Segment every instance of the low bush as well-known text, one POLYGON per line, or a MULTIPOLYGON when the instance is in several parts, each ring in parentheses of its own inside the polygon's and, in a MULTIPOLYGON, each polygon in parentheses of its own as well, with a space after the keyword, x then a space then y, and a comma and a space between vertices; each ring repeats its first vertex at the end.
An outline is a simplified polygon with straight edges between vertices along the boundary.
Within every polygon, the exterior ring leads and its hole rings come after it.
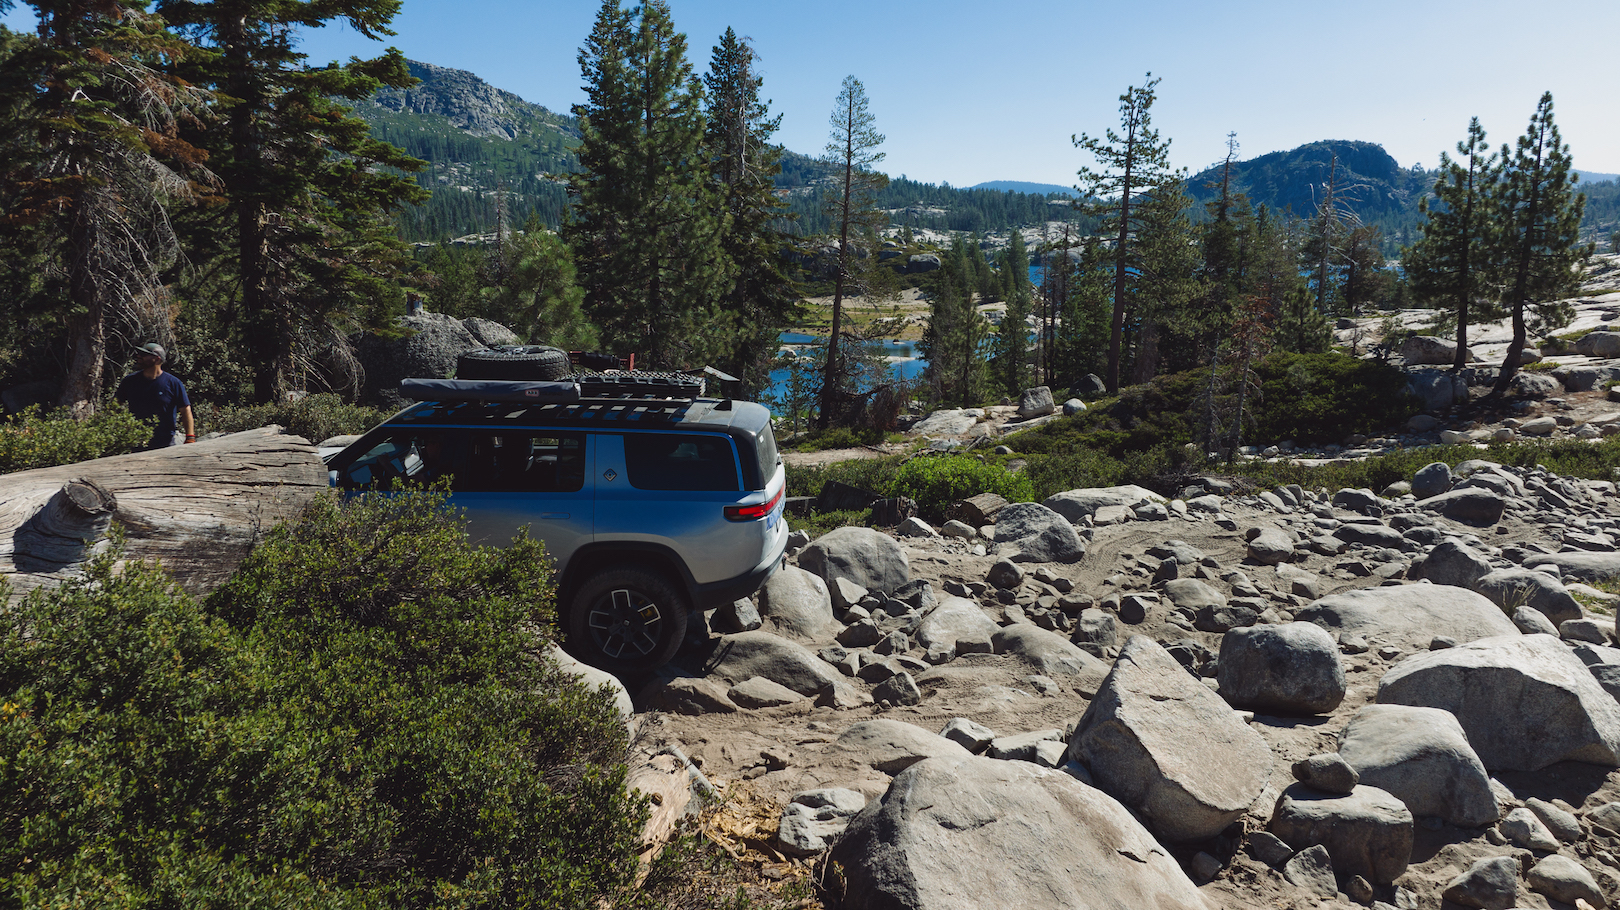
POLYGON ((1261 381, 1262 396, 1254 407, 1255 429, 1247 437, 1267 443, 1288 439, 1301 443, 1339 442, 1352 433, 1375 435, 1387 427, 1402 424, 1420 409, 1418 401, 1406 391, 1407 378, 1401 370, 1383 362, 1349 357, 1339 354, 1312 354, 1276 353, 1262 361, 1255 370, 1261 381))
POLYGON ((633 879, 644 804, 624 788, 626 733, 606 692, 586 690, 539 651, 551 625, 549 575, 541 545, 522 539, 506 550, 473 548, 439 493, 320 500, 303 520, 275 530, 204 608, 171 587, 159 569, 137 563, 119 568, 112 553, 93 562, 84 578, 49 592, 38 590, 0 618, 0 881, 17 906, 79 906, 87 896, 115 906, 217 906, 446 907, 507 905, 594 908, 633 879))
POLYGON ((787 496, 818 496, 828 481, 836 481, 854 487, 887 496, 902 461, 899 456, 885 458, 845 460, 824 465, 787 468, 787 496))
POLYGON ((193 406, 200 433, 209 432, 233 433, 276 424, 289 434, 301 436, 315 444, 333 436, 364 433, 393 415, 394 410, 369 407, 348 403, 336 394, 322 393, 287 402, 231 407, 198 402, 193 406))
POLYGON ((152 426, 137 419, 119 403, 110 403, 100 409, 96 415, 84 420, 76 420, 64 411, 42 414, 36 406, 32 406, 0 425, 0 474, 78 462, 96 458, 127 453, 148 442, 152 434, 152 426))
POLYGON ((1026 502, 1034 500, 1034 489, 1028 474, 1010 471, 1001 464, 981 460, 971 455, 947 454, 913 458, 899 468, 886 495, 907 497, 915 501, 921 515, 935 519, 943 519, 952 503, 982 493, 996 493, 1011 502, 1026 502))

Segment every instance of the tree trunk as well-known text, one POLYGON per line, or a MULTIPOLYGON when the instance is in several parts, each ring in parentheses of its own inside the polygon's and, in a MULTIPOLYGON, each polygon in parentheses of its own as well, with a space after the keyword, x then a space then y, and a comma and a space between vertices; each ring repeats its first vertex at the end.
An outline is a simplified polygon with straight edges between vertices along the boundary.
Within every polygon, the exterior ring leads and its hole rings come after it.
POLYGON ((10 582, 10 599, 17 600, 34 588, 54 586, 78 573, 81 563, 109 545, 106 535, 114 520, 124 529, 126 559, 159 560, 183 591, 204 597, 226 581, 261 536, 279 523, 297 516, 328 485, 325 468, 307 440, 263 428, 191 444, 0 476, 0 577, 10 582))
POLYGON ((69 293, 74 312, 67 320, 67 370, 58 403, 78 419, 94 416, 101 397, 103 368, 106 355, 106 334, 102 275, 98 272, 95 257, 98 243, 96 213, 89 210, 95 189, 85 187, 75 195, 69 241, 72 263, 69 293))

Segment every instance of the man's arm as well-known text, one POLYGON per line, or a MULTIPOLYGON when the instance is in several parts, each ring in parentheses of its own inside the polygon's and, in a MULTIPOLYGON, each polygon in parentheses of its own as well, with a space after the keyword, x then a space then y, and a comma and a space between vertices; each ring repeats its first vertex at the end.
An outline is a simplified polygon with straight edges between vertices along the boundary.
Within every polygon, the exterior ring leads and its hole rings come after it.
POLYGON ((179 410, 179 413, 185 436, 184 443, 192 443, 196 441, 196 435, 193 414, 190 404, 182 406, 179 410))

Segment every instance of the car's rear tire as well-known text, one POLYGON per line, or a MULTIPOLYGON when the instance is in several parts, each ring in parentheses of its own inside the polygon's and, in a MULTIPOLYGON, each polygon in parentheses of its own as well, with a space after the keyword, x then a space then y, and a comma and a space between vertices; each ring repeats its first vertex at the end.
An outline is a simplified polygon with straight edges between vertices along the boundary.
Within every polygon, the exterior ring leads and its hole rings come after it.
POLYGON ((474 350, 458 355, 456 375, 459 380, 555 381, 563 378, 572 371, 567 352, 554 347, 535 345, 526 345, 474 350))
POLYGON ((686 597, 664 575, 637 565, 604 570, 585 580, 571 599, 568 614, 569 649, 583 661, 612 672, 642 672, 654 670, 671 660, 684 639, 688 620, 686 597))

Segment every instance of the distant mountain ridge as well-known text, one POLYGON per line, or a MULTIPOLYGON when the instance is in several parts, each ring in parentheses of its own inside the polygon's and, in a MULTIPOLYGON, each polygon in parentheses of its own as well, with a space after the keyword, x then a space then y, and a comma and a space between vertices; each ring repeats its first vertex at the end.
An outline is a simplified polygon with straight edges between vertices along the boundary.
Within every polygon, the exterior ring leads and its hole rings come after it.
POLYGON ((554 130, 577 139, 579 135, 577 120, 571 116, 555 113, 544 107, 524 100, 516 94, 494 87, 470 72, 407 59, 409 74, 420 81, 418 85, 407 89, 383 89, 373 98, 375 105, 395 112, 443 117, 453 126, 474 137, 513 140, 536 128, 554 130))
MULTIPOLYGON (((578 121, 491 85, 473 73, 419 61, 406 61, 417 87, 381 90, 371 101, 354 104, 356 114, 371 124, 373 135, 429 163, 417 181, 433 192, 430 201, 400 214, 400 227, 407 240, 429 241, 490 231, 498 218, 515 227, 532 216, 553 227, 564 219, 568 203, 563 177, 578 168, 574 148, 580 138, 578 121)), ((1367 223, 1381 226, 1389 249, 1412 240, 1421 219, 1416 202, 1433 189, 1434 171, 1402 168, 1378 143, 1329 139, 1233 163, 1233 185, 1254 204, 1306 218, 1314 213, 1333 171, 1339 206, 1367 223)), ((1074 197, 1073 187, 1021 181, 989 181, 966 189, 899 178, 893 179, 878 201, 898 226, 983 233, 1045 222, 1058 201, 1047 201, 1050 194, 1074 197)), ((797 219, 790 230, 807 235, 828 228, 818 196, 832 170, 821 160, 784 149, 777 189, 797 219)), ((1588 191, 1587 221, 1592 230, 1613 231, 1620 209, 1620 188, 1609 174, 1585 173, 1580 184, 1588 191)), ((1215 166, 1188 179, 1188 190, 1196 201, 1213 199, 1221 172, 1215 166)))
MULTIPOLYGON (((1432 188, 1433 176, 1424 171, 1403 169, 1378 143, 1348 140, 1325 140, 1232 163, 1231 190, 1246 194, 1254 206, 1265 205, 1277 212, 1289 211, 1297 217, 1311 217, 1325 197, 1331 183, 1336 205, 1370 222, 1415 211, 1417 200, 1432 188)), ((1206 202, 1218 196, 1222 170, 1218 164, 1189 178, 1188 191, 1198 202, 1206 202)))
POLYGON ((966 189, 975 190, 994 190, 1044 195, 1057 194, 1073 197, 1078 195, 1077 191, 1071 186, 1021 181, 1003 180, 982 182, 966 189))

